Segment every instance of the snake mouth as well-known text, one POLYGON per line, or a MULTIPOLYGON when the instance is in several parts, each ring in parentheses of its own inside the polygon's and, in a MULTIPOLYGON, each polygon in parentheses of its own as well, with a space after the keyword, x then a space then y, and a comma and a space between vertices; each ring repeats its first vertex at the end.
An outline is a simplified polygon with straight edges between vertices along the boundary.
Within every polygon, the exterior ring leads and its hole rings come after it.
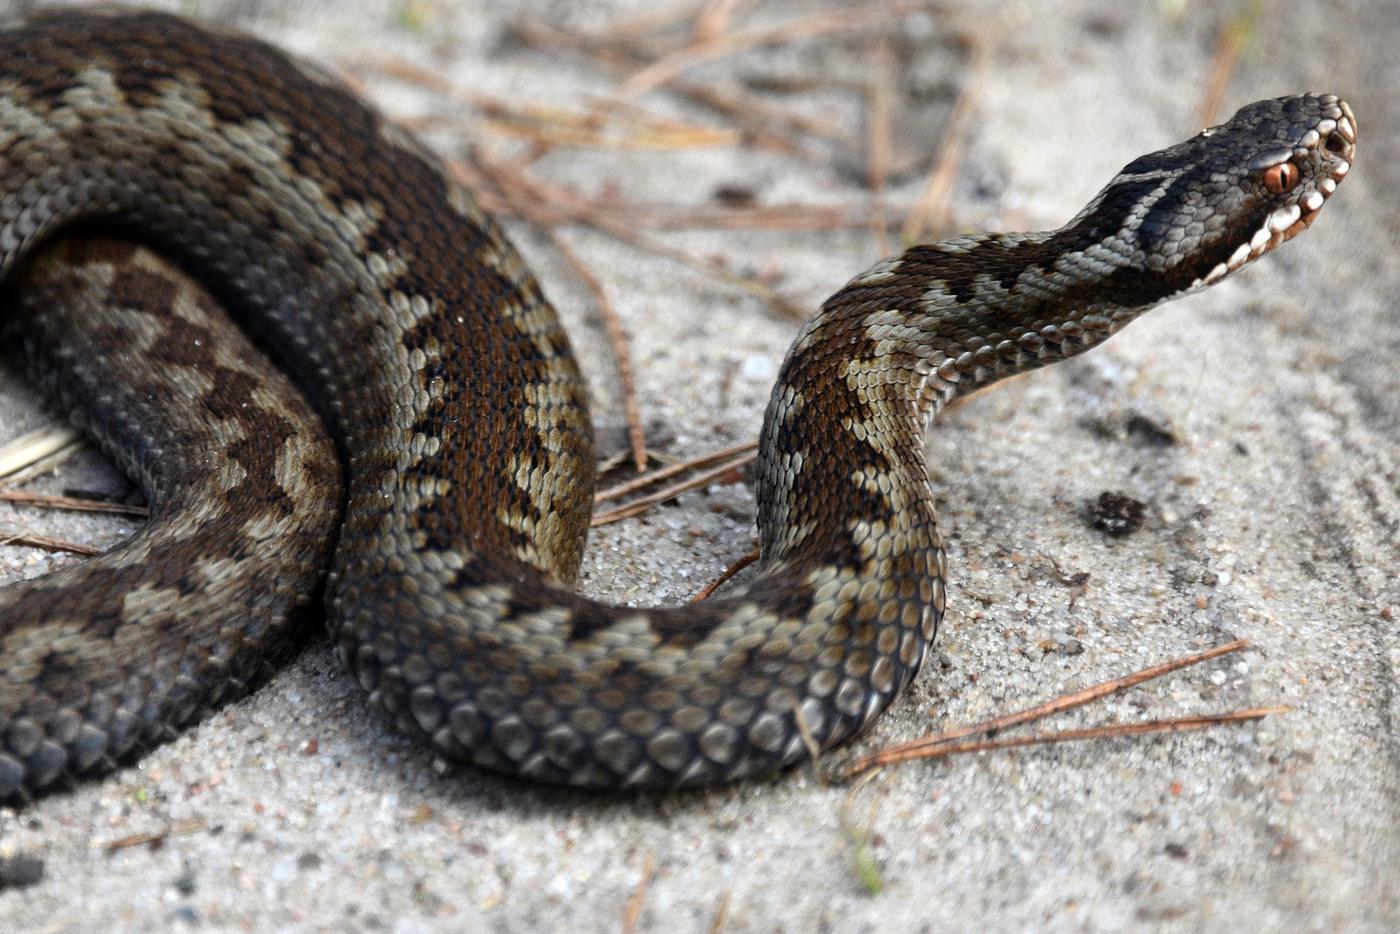
POLYGON ((1201 286, 1213 284, 1296 236, 1311 225, 1328 199, 1351 169, 1356 141, 1356 121, 1349 104, 1333 95, 1323 95, 1320 100, 1329 107, 1327 115, 1302 137, 1288 158, 1320 160, 1315 186, 1295 201, 1274 209, 1249 240, 1240 244, 1225 262, 1217 264, 1200 282, 1201 286))

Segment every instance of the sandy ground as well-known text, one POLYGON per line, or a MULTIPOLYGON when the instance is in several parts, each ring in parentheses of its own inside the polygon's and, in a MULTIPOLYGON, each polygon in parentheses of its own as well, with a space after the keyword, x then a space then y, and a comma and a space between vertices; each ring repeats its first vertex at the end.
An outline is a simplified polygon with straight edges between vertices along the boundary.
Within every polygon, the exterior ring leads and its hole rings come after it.
MULTIPOLYGON (((0 892, 0 930, 616 930, 633 911, 639 929, 688 930, 1202 929, 1383 930, 1400 926, 1400 742, 1397 699, 1400 532, 1400 330, 1396 316, 1400 17, 1391 1, 1269 4, 1230 81, 1226 106, 1309 88, 1344 94, 1360 116, 1360 165, 1311 233, 1225 285, 1152 314, 1098 352, 978 397, 937 424, 928 442, 950 542, 950 610, 926 673, 856 747, 863 750, 1018 707, 1240 636, 1253 640, 1247 652, 1175 675, 1063 719, 1065 726, 1284 703, 1293 712, 1241 728, 979 755, 888 770, 858 791, 819 784, 808 770, 702 793, 612 798, 545 790, 470 770, 442 770, 369 708, 318 640, 265 688, 119 773, 0 816, 0 858, 40 877, 0 892), (1086 519, 1087 504, 1111 489, 1149 504, 1141 531, 1109 539, 1086 519), (1087 571, 1081 593, 1061 579, 1087 571)), ((957 225, 968 230, 1058 226, 1127 160, 1189 134, 1222 14, 1202 3, 1124 5, 1106 1, 1012 6, 1016 25, 994 56, 953 196, 957 225)), ((476 138, 503 145, 463 103, 356 66, 393 56, 424 65, 457 87, 524 104, 580 105, 616 85, 595 63, 510 42, 504 26, 526 15, 559 25, 597 27, 652 3, 361 2, 352 16, 335 3, 209 2, 183 5, 355 73, 390 113, 431 120, 430 143, 452 155, 476 138)), ((634 340, 643 410, 659 449, 689 457, 755 436, 773 372, 797 326, 744 293, 583 230, 565 234, 611 293, 634 340)), ((750 189, 761 203, 860 203, 859 146, 809 159, 728 147, 674 151, 559 149, 532 167, 541 178, 639 201, 708 204, 722 187, 750 189)), ((722 485, 596 535, 584 571, 587 592, 627 603, 681 601, 749 547, 753 497, 744 485, 722 485)), ((699 70, 701 80, 765 82, 776 104, 839 119, 846 137, 861 139, 859 84, 872 76, 872 43, 864 38, 750 52, 699 70)), ((811 306, 883 252, 867 230, 836 232, 693 232, 666 235, 671 243, 746 271, 781 272, 780 290, 811 306)), ((967 65, 947 17, 914 16, 896 46, 917 99, 902 101, 899 150, 922 171, 967 65)), ((622 422, 615 376, 589 299, 545 241, 519 225, 516 238, 566 318, 593 384, 600 433, 614 439, 622 422)), ((110 545, 129 525, 1 508, 0 526, 110 545)), ((52 419, 13 376, 0 377, 0 441, 52 419)), ((121 489, 123 483, 89 454, 35 488, 121 489)), ((0 547, 0 577, 32 576, 69 559, 0 547)), ((714 119, 663 92, 641 103, 678 118, 714 119)), ((767 2, 753 21, 775 22, 817 7, 767 2)), ((910 204, 920 184, 916 175, 891 186, 890 204, 910 204)))

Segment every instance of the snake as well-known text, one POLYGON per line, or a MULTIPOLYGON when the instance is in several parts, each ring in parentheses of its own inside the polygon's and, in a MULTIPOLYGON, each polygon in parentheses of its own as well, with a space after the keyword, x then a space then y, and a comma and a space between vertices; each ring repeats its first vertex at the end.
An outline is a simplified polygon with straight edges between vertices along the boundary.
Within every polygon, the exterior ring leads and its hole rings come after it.
POLYGON ((608 790, 704 785, 770 773, 861 734, 918 674, 945 612, 948 571, 923 444, 928 423, 949 402, 996 381, 1094 348, 1151 307, 1221 281, 1307 228, 1353 164, 1357 121, 1335 94, 1300 94, 1250 103, 1225 122, 1131 162, 1068 222, 1054 230, 962 236, 914 246, 865 270, 827 299, 790 345, 765 411, 754 475, 760 562, 748 580, 692 606, 608 607, 573 591, 588 528, 595 471, 586 387, 559 319, 502 229, 427 148, 320 68, 251 37, 157 12, 32 13, 0 31, 0 270, 7 327, 41 380, 146 493, 154 518, 135 537, 98 558, 0 590, 0 796, 28 797, 129 760, 259 682, 301 617, 323 613, 337 659, 393 724, 444 760, 544 783, 608 790), (267 389, 252 369, 270 353, 292 382, 267 389), (298 405, 331 439, 297 439, 298 405))

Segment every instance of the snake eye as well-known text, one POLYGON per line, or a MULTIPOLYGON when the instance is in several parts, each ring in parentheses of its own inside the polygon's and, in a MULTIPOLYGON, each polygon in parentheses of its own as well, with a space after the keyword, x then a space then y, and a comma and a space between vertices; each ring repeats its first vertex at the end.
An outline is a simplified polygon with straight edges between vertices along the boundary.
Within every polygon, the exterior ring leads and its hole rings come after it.
POLYGON ((1263 177, 1264 185, 1271 193, 1279 195, 1288 193, 1296 186, 1301 176, 1299 169, 1291 162, 1284 162, 1272 166, 1265 170, 1263 177))

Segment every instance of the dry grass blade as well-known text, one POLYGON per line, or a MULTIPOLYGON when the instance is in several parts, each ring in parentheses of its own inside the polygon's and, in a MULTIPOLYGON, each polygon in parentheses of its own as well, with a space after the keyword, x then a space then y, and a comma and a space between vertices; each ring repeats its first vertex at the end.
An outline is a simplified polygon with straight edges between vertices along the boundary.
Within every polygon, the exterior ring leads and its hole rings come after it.
POLYGON ((614 105, 611 112, 595 109, 579 110, 541 103, 518 104, 480 92, 462 90, 430 69, 397 57, 375 57, 356 60, 346 66, 354 73, 370 71, 467 103, 486 118, 485 127, 500 134, 525 139, 543 146, 564 146, 615 149, 679 149, 725 147, 740 144, 742 135, 737 130, 711 127, 655 115, 633 105, 624 110, 614 105))
MULTIPOLYGON (((784 203, 742 208, 703 206, 698 207, 631 205, 609 205, 604 209, 611 209, 628 222, 658 230, 676 230, 697 228, 716 229, 752 229, 785 231, 806 230, 831 230, 865 227, 882 222, 890 213, 881 206, 873 209, 866 206, 833 206, 784 203)), ((903 220, 905 216, 902 212, 893 212, 894 220, 903 220)))
POLYGON ((902 240, 907 244, 915 243, 931 231, 937 232, 946 226, 949 213, 949 197, 958 169, 965 140, 988 76, 995 52, 1005 32, 1007 24, 1003 16, 988 29, 970 39, 973 49, 966 82, 949 116, 947 127, 941 139, 939 152, 915 207, 906 218, 902 232, 902 240))
POLYGON ((596 306, 602 318, 616 364, 622 391, 624 412, 628 427, 629 440, 635 469, 645 471, 648 465, 648 455, 635 382, 629 339, 621 320, 601 284, 554 228, 544 228, 556 248, 593 295, 596 306))
POLYGON ((704 42, 716 39, 729 31, 730 24, 741 6, 752 2, 752 0, 708 0, 696 16, 692 36, 697 42, 704 42))
MULTIPOLYGON (((754 548, 732 564, 715 580, 700 591, 690 602, 695 603, 701 602, 709 598, 722 585, 738 573, 756 562, 760 556, 759 548, 754 548)), ((799 723, 799 732, 803 724, 799 723)))
POLYGON ((755 278, 735 274, 706 261, 639 234, 626 222, 607 215, 586 199, 568 189, 547 184, 525 174, 477 149, 474 163, 455 162, 448 164, 459 181, 475 192, 486 209, 519 216, 543 228, 569 222, 582 223, 631 245, 678 262, 751 293, 785 316, 805 321, 806 310, 755 278))
POLYGON ((438 72, 399 57, 394 56, 359 59, 344 63, 342 67, 355 71, 368 69, 376 71, 387 77, 434 91, 452 97, 460 97, 458 89, 438 72))
POLYGON ((675 476, 747 453, 751 458, 758 447, 758 441, 749 441, 696 458, 675 463, 621 483, 595 494, 594 500, 596 504, 620 498, 675 476))
POLYGON ((1146 668, 1126 676, 1110 680, 1083 690, 1064 695, 1042 704, 974 724, 889 747, 859 758, 845 768, 846 775, 852 775, 888 763, 940 754, 940 748, 966 736, 996 732, 1007 728, 1047 717, 1091 702, 1181 669, 1241 650, 1248 645, 1248 639, 1240 639, 1205 651, 1146 668))
POLYGON ((512 30, 516 38, 525 45, 540 51, 570 51, 584 54, 607 66, 632 70, 667 53, 668 47, 650 38, 644 32, 621 32, 615 29, 610 33, 590 33, 565 29, 553 24, 530 20, 523 20, 514 24, 512 30))
POLYGON ((21 436, 0 447, 0 477, 8 477, 59 453, 64 449, 82 443, 82 437, 75 429, 65 425, 51 424, 21 436))
POLYGON ((144 845, 158 846, 171 837, 193 834, 205 828, 204 820, 196 818, 173 821, 168 827, 160 831, 132 834, 104 843, 103 850, 109 855, 118 851, 144 845))
POLYGON ((125 515, 144 518, 149 516, 149 508, 141 506, 60 495, 39 494, 21 490, 9 489, 0 489, 0 500, 35 507, 125 515))
MULTIPOLYGON (((740 207, 701 205, 644 204, 621 201, 612 196, 590 197, 571 190, 531 180, 517 185, 513 179, 497 178, 493 168, 485 174, 503 185, 499 190, 483 187, 490 182, 466 164, 458 164, 459 178, 479 195, 483 206, 494 212, 542 223, 580 223, 596 226, 613 236, 612 224, 631 231, 641 228, 666 231, 696 229, 732 229, 781 231, 854 229, 869 226, 878 215, 867 205, 815 205, 788 203, 740 207), (545 194, 538 187, 557 188, 563 198, 550 202, 536 200, 545 194)), ((670 247, 658 248, 653 240, 650 251, 666 253, 670 247)), ((894 211, 891 220, 902 221, 907 215, 894 211)))
POLYGON ((554 147, 669 150, 732 147, 741 144, 742 136, 738 130, 713 128, 648 116, 635 115, 625 118, 596 111, 577 111, 534 105, 487 121, 486 127, 500 134, 525 139, 536 144, 554 147))
MULTIPOLYGON (((869 226, 872 211, 864 205, 828 205, 778 204, 750 207, 653 205, 624 202, 612 197, 590 197, 570 188, 545 182, 526 175, 514 166, 477 149, 474 163, 456 162, 450 166, 460 182, 477 194, 485 209, 544 225, 575 222, 591 226, 625 241, 640 240, 639 247, 668 256, 679 252, 635 233, 637 227, 667 230, 703 228, 785 230, 828 230, 869 226)), ((693 256, 687 262, 698 262, 693 256)))
POLYGON ((875 77, 869 96, 867 180, 871 190, 872 209, 870 223, 872 234, 881 256, 890 253, 885 206, 885 191, 891 158, 893 114, 898 76, 897 63, 892 43, 887 35, 877 39, 874 51, 875 77))
POLYGON ((697 43, 666 56, 635 73, 622 84, 621 93, 627 96, 637 96, 669 82, 695 66, 753 48, 842 33, 857 32, 883 26, 910 14, 935 10, 941 7, 941 3, 924 0, 920 2, 878 4, 852 9, 837 9, 814 14, 777 26, 729 32, 710 40, 697 43))
POLYGON ((677 81, 669 85, 672 91, 712 110, 736 123, 745 132, 748 142, 757 147, 768 148, 814 160, 820 157, 799 141, 796 134, 804 134, 828 141, 837 141, 841 135, 841 129, 835 121, 792 112, 768 102, 757 96, 732 87, 724 89, 697 83, 677 81))
POLYGON ((1219 31, 1213 56, 1207 74, 1206 85, 1197 108, 1197 126, 1208 126, 1215 123, 1220 112, 1241 50, 1255 29, 1261 5, 1257 0, 1253 0, 1226 21, 1219 31))
POLYGON ((1261 719, 1265 717, 1289 712, 1292 708, 1285 706, 1274 706, 1248 709, 1219 714, 1190 716, 1170 719, 1114 724, 1060 731, 1036 733, 1024 736, 944 744, 930 749, 908 750, 887 750, 879 761, 866 764, 863 760, 845 769, 845 777, 852 777, 865 769, 907 761, 940 758, 958 754, 1064 742, 1092 740, 1159 733, 1183 732, 1261 719))
POLYGON ((750 453, 722 463, 717 467, 702 472, 679 483, 661 489, 624 506, 593 516, 591 526, 596 527, 644 513, 656 505, 676 498, 686 492, 704 487, 710 483, 718 481, 741 469, 754 459, 750 453))
MULTIPOLYGON (((828 140, 837 140, 841 133, 839 125, 833 120, 790 112, 736 88, 717 89, 713 84, 676 80, 669 85, 670 90, 724 116, 740 127, 753 145, 816 159, 791 134, 805 134, 828 140)), ((547 24, 524 22, 516 25, 516 33, 524 43, 536 49, 548 51, 567 50, 589 55, 604 66, 632 71, 653 61, 660 53, 653 44, 632 37, 620 41, 604 37, 587 37, 564 31, 547 24)))
POLYGON ((708 929, 709 934, 720 934, 725 928, 727 922, 731 893, 727 891, 721 896, 714 917, 708 929))
POLYGON ((654 854, 650 851, 646 851, 640 877, 636 886, 626 905, 623 922, 623 931, 627 934, 633 934, 637 929, 642 908, 644 904, 646 892, 654 873, 655 861, 654 854))
POLYGON ((17 532, 12 534, 0 533, 0 546, 13 545, 38 548, 50 551, 62 551, 91 557, 103 554, 105 549, 90 546, 61 539, 25 532, 17 532))
POLYGON ((680 26, 703 15, 704 2, 690 4, 660 5, 654 9, 612 21, 606 31, 590 38, 600 41, 637 42, 675 26, 680 26))

